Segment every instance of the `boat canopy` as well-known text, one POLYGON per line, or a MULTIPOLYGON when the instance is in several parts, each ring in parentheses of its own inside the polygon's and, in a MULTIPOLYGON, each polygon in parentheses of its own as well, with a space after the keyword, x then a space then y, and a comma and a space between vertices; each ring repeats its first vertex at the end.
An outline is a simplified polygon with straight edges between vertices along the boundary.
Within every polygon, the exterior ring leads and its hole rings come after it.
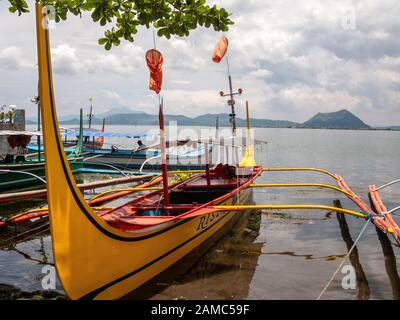
POLYGON ((17 131, 5 130, 1 130, 0 132, 0 136, 36 136, 42 136, 42 133, 40 132, 34 131, 36 132, 30 131, 17 131))

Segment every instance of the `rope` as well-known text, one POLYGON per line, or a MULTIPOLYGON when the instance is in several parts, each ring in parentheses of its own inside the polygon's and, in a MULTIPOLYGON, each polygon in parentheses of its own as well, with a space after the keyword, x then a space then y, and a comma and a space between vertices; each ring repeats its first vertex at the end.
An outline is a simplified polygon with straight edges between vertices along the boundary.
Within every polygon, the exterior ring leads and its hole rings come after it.
POLYGON ((370 216, 367 221, 363 227, 363 228, 350 249, 339 266, 333 274, 329 281, 317 298, 317 300, 320 300, 327 290, 332 283, 338 273, 343 266, 345 262, 352 252, 355 249, 356 245, 361 238, 363 234, 366 230, 368 225, 372 218, 372 216, 370 216))

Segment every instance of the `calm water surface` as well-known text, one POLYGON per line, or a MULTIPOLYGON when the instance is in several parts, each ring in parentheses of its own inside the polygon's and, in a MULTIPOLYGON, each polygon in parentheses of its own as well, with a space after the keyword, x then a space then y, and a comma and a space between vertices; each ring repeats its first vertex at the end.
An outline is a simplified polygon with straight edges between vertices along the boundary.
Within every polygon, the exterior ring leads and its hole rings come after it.
MULTIPOLYGON (((347 250, 362 229, 365 221, 349 217, 343 220, 334 213, 295 210, 280 212, 263 211, 242 222, 203 256, 183 263, 138 293, 127 298, 176 299, 315 299, 319 294, 340 263, 347 250)), ((357 194, 367 201, 367 186, 372 183, 379 185, 400 177, 400 132, 378 131, 357 131, 255 128, 255 137, 269 142, 267 147, 257 147, 256 152, 261 164, 271 167, 319 167, 342 175, 357 194)), ((347 264, 353 264, 357 271, 358 285, 356 289, 343 290, 341 284, 344 274, 339 274, 325 295, 324 299, 400 299, 400 282, 397 265, 400 249, 378 235, 372 223, 357 246, 357 252, 347 264)), ((47 230, 35 237, 18 242, 0 242, 0 284, 12 285, 24 291, 41 290, 42 265, 52 264, 51 242, 47 230)), ((300 188, 296 189, 266 189, 253 191, 256 203, 310 203, 332 205, 335 199, 340 200, 343 207, 358 210, 355 206, 343 196, 333 191, 300 188)), ((329 177, 316 173, 265 173, 257 183, 294 182, 333 183, 329 177)), ((400 184, 386 189, 381 193, 388 208, 400 205, 400 184)), ((2 215, 14 213, 27 207, 35 207, 39 203, 19 203, 17 207, 0 207, 2 215)), ((133 132, 145 132, 150 127, 109 126, 108 131, 133 132)), ((106 142, 132 146, 133 140, 106 141, 106 142)), ((79 177, 84 180, 91 180, 100 178, 92 175, 79 177)), ((57 289, 63 291, 58 283, 57 289)))

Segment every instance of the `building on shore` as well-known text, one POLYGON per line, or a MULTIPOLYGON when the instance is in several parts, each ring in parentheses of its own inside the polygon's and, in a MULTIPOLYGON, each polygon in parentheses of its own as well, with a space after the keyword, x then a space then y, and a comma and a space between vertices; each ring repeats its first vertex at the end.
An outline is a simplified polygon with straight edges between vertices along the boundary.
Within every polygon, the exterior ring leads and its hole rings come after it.
POLYGON ((23 109, 13 109, 15 110, 5 111, 4 110, 1 112, 0 125, 0 130, 22 131, 25 131, 25 110, 23 109))

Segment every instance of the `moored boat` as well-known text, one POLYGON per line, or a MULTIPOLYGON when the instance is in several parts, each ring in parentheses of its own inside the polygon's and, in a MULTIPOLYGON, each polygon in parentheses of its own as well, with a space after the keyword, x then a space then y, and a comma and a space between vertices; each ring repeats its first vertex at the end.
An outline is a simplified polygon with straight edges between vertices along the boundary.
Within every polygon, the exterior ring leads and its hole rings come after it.
MULTIPOLYGON (((161 152, 158 144, 147 148, 135 150, 123 149, 113 146, 109 149, 99 149, 93 150, 85 149, 85 157, 88 161, 85 167, 92 167, 101 166, 103 164, 109 164, 119 168, 153 170, 161 170, 161 152)), ((170 142, 170 147, 168 147, 167 158, 170 169, 192 170, 205 168, 204 163, 204 159, 207 151, 210 155, 212 151, 212 145, 208 145, 208 152, 203 143, 195 147, 186 145, 191 141, 189 140, 179 140, 174 142, 170 142)))
MULTIPOLYGON (((3 143, 1 144, 0 151, 0 155, 3 154, 3 159, 0 163, 0 192, 5 191, 34 186, 39 186, 44 183, 45 173, 45 164, 43 156, 40 157, 35 154, 28 154, 27 146, 32 136, 40 136, 41 134, 37 132, 17 131, 0 131, 0 137, 3 143)), ((82 162, 83 158, 80 155, 80 148, 78 143, 78 146, 74 147, 68 156, 69 163, 73 172, 78 172, 83 166, 82 162)))
POLYGON ((53 89, 49 37, 48 30, 43 30, 41 22, 45 17, 41 5, 36 4, 41 105, 45 146, 46 168, 50 224, 54 257, 59 277, 64 289, 71 299, 112 299, 120 297, 136 288, 180 259, 207 239, 237 215, 242 215, 243 211, 218 211, 207 207, 211 205, 234 205, 238 203, 245 203, 251 198, 252 189, 246 189, 262 172, 262 168, 256 167, 245 175, 240 175, 235 168, 222 165, 205 175, 200 174, 167 188, 164 179, 164 189, 135 199, 126 204, 112 210, 97 214, 88 205, 77 187, 68 164, 59 132, 53 89))
MULTIPOLYGON (((44 128, 46 163, 50 224, 54 257, 59 277, 65 291, 72 299, 112 299, 120 297, 138 287, 182 258, 217 232, 227 223, 247 210, 258 209, 307 209, 342 212, 366 220, 364 227, 343 261, 349 256, 370 222, 378 226, 381 218, 375 214, 360 201, 358 196, 351 192, 340 177, 324 170, 313 168, 264 168, 257 166, 251 156, 254 152, 251 147, 246 149, 246 158, 237 166, 219 165, 210 171, 206 162, 206 174, 198 174, 176 184, 168 186, 163 118, 162 113, 162 102, 160 108, 160 136, 164 137, 161 143, 163 149, 161 163, 162 169, 163 189, 134 199, 118 207, 95 213, 85 201, 75 183, 65 155, 58 129, 58 123, 53 88, 49 36, 48 31, 44 30, 41 23, 45 17, 41 5, 36 3, 41 106, 44 128), (296 204, 276 205, 272 204, 254 205, 247 205, 251 198, 253 188, 266 188, 269 187, 321 187, 335 190, 344 194, 360 206, 362 212, 329 206, 308 204, 296 204), (292 184, 252 184, 265 171, 314 171, 324 173, 335 179, 339 187, 329 185, 312 183, 292 184)), ((319 299, 330 285, 330 281, 321 293, 319 299)), ((231 101, 233 121, 234 117, 233 103, 231 101)), ((383 226, 382 231, 392 232, 383 226)))

